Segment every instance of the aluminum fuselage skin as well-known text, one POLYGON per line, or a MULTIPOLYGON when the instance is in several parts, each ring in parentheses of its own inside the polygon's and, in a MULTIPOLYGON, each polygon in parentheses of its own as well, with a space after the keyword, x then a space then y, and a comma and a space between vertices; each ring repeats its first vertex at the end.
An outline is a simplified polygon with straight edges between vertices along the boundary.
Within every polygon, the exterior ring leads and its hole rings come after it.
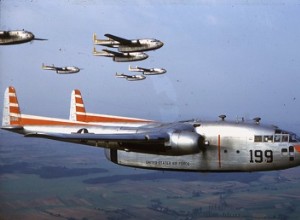
POLYGON ((60 67, 52 66, 43 66, 41 67, 45 70, 52 70, 57 72, 55 73, 62 74, 71 74, 78 73, 80 70, 80 68, 73 66, 60 67))
POLYGON ((107 46, 108 47, 114 48, 118 48, 118 51, 123 53, 140 52, 154 50, 161 48, 163 45, 163 43, 155 39, 147 39, 131 40, 133 43, 129 45, 123 44, 117 41, 109 39, 107 40, 103 40, 95 39, 94 42, 95 45, 107 46))
POLYGON ((0 45, 6 45, 19 44, 28 42, 32 41, 35 37, 32 33, 27 31, 21 30, 18 30, 14 31, 4 31, 0 32, 0 45))
POLYGON ((129 81, 137 81, 144 80, 146 77, 143 75, 132 75, 120 74, 116 74, 116 77, 119 78, 124 78, 129 81))
POLYGON ((141 72, 145 75, 157 75, 166 73, 166 70, 162 68, 149 68, 151 69, 138 67, 133 68, 131 67, 130 66, 129 71, 134 72, 141 72))
POLYGON ((119 124, 111 123, 89 123, 89 126, 85 123, 74 122, 74 126, 24 126, 23 130, 15 131, 22 134, 43 133, 77 133, 84 128, 90 133, 103 134, 138 133, 153 131, 160 132, 172 132, 190 127, 194 127, 194 131, 204 137, 205 142, 205 146, 201 147, 197 153, 183 155, 170 148, 166 142, 164 145, 143 145, 137 146, 135 151, 128 151, 125 144, 120 145, 116 142, 83 141, 75 140, 66 140, 70 142, 106 148, 104 153, 108 159, 117 164, 126 166, 150 169, 177 170, 208 172, 259 171, 284 169, 300 165, 300 146, 299 139, 292 139, 293 133, 287 133, 273 126, 265 126, 257 123, 239 122, 220 121, 214 122, 190 121, 191 122, 159 123, 123 123, 119 124))
POLYGON ((113 61, 118 62, 124 62, 139 61, 144 60, 148 58, 148 55, 145 53, 140 52, 124 53, 111 53, 104 50, 100 51, 98 51, 94 50, 93 53, 94 56, 99 56, 112 57, 113 61))

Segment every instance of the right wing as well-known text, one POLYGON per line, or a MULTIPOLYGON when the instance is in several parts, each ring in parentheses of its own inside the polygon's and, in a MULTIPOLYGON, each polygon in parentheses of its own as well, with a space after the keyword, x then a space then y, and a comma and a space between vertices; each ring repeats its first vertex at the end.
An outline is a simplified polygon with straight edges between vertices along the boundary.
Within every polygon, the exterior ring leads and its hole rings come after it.
POLYGON ((148 133, 134 133, 112 134, 106 134, 84 133, 73 133, 69 134, 57 133, 30 133, 25 135, 25 137, 35 137, 44 138, 62 141, 93 141, 119 143, 119 144, 126 143, 142 143, 146 144, 153 143, 164 143, 164 142, 169 140, 169 135, 166 133, 162 133, 150 132, 148 133))
POLYGON ((116 41, 120 42, 122 44, 127 45, 134 44, 132 41, 124 38, 122 38, 114 35, 108 34, 103 35, 105 36, 116 41))
POLYGON ((123 57, 124 55, 125 54, 121 53, 109 50, 105 49, 101 50, 110 54, 114 54, 112 55, 119 57, 123 57))

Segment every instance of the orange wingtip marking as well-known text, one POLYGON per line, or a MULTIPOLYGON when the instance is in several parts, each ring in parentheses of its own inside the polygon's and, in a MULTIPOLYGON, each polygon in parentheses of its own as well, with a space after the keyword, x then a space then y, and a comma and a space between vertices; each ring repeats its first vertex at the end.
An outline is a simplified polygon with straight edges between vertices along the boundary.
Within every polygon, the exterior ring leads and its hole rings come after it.
POLYGON ((20 114, 20 111, 18 107, 10 106, 10 113, 13 113, 20 114))
POLYGON ((75 97, 75 99, 76 103, 81 104, 83 104, 83 100, 81 98, 75 97))
POLYGON ((83 112, 84 113, 85 112, 85 108, 84 107, 76 106, 76 112, 83 112))
POLYGON ((69 122, 59 121, 55 121, 44 119, 38 119, 26 118, 22 118, 21 123, 23 125, 42 125, 40 126, 47 125, 45 126, 50 125, 59 125, 57 126, 62 125, 81 125, 81 124, 69 122))
POLYGON ((9 92, 11 93, 15 93, 15 88, 11 86, 9 88, 9 92))
POLYGON ((10 125, 20 125, 21 124, 20 121, 12 121, 11 120, 10 125))
POLYGON ((9 97, 9 102, 12 103, 16 103, 17 105, 18 102, 16 97, 10 96, 9 97))
POLYGON ((78 115, 76 116, 77 118, 76 117, 77 121, 80 121, 85 122, 85 119, 86 117, 82 115, 78 115))
POLYGON ((297 145, 293 147, 297 150, 296 151, 300 153, 300 145, 297 145))
POLYGON ((85 121, 88 122, 148 122, 145 120, 134 119, 124 118, 117 118, 101 116, 91 116, 87 115, 85 121))
POLYGON ((76 89, 77 90, 74 90, 76 95, 81 95, 80 91, 76 89))

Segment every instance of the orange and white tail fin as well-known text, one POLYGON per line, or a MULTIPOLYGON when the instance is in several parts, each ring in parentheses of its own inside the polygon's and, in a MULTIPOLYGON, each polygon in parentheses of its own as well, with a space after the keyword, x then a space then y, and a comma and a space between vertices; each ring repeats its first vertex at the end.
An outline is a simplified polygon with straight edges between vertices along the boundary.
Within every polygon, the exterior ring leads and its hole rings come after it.
POLYGON ((21 124, 21 114, 15 88, 11 86, 7 88, 4 95, 4 106, 3 111, 2 126, 20 126, 21 124))
POLYGON ((76 89, 72 91, 71 96, 70 114, 70 118, 69 119, 73 121, 80 121, 85 122, 86 120, 86 112, 82 97, 81 92, 78 90, 76 89))
POLYGON ((76 89, 72 91, 71 96, 70 115, 69 119, 72 121, 77 121, 91 123, 145 123, 154 122, 149 120, 143 119, 126 117, 110 115, 90 113, 86 112, 82 96, 80 91, 76 89))

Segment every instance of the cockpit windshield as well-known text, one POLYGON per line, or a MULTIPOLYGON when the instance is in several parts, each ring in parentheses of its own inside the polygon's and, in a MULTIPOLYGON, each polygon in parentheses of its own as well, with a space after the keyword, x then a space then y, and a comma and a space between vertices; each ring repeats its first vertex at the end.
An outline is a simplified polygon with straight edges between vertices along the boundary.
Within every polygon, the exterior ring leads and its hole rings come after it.
POLYGON ((254 140, 254 142, 300 142, 300 137, 293 133, 282 130, 276 129, 274 135, 255 135, 254 140))
POLYGON ((295 134, 291 133, 293 134, 290 134, 290 137, 289 142, 300 142, 300 137, 295 134))

